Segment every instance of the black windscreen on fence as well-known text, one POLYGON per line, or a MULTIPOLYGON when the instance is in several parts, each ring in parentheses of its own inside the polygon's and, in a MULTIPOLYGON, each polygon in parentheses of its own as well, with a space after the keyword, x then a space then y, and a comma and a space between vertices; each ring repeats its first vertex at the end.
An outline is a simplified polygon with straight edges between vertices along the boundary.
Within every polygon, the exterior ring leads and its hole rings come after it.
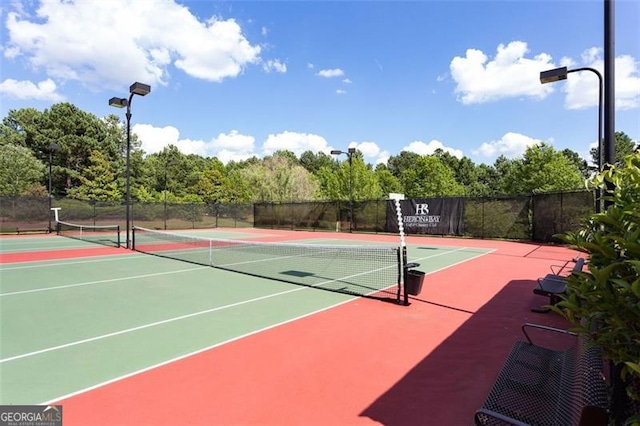
POLYGON ((595 208, 595 198, 592 192, 581 191, 579 192, 568 192, 558 193, 536 194, 533 198, 532 216, 533 224, 533 240, 538 241, 560 241, 554 235, 560 233, 564 233, 577 230, 582 220, 594 212, 595 208))
POLYGON ((477 238, 500 238, 522 240, 531 240, 530 208, 531 199, 528 195, 521 197, 492 197, 472 198, 466 199, 464 216, 465 230, 464 235, 477 238))
MULTIPOLYGON (((253 206, 254 226, 263 228, 286 229, 310 229, 335 230, 339 220, 339 211, 341 207, 338 202, 294 202, 290 203, 255 203, 253 206)), ((345 221, 348 221, 348 209, 345 215, 345 221)))
MULTIPOLYGON (((409 234, 457 235, 478 238, 499 238, 548 242, 558 242, 554 235, 578 229, 580 223, 595 211, 594 192, 571 192, 538 194, 526 196, 420 198, 403 200, 404 229, 409 234)), ((388 200, 364 200, 351 203, 347 201, 325 201, 241 204, 231 203, 145 203, 134 201, 131 207, 131 224, 152 229, 172 229, 226 227, 246 227, 319 230, 347 232, 398 232, 395 204, 388 200)), ((7 233, 48 229, 53 218, 47 197, 19 197, 1 196, 0 201, 0 232, 7 233)), ((121 201, 90 201, 62 198, 51 200, 51 207, 59 208, 60 220, 85 225, 118 225, 125 230, 125 204, 121 201)))

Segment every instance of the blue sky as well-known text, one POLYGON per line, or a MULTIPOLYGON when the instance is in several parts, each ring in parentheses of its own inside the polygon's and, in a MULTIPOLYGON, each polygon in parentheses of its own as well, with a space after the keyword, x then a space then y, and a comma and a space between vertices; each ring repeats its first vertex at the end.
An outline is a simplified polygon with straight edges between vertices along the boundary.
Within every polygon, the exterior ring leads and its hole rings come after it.
MULTIPOLYGON (((161 0, 4 1, 0 11, 1 31, 0 112, 4 118, 9 110, 30 107, 42 110, 64 100, 100 117, 115 113, 124 118, 124 111, 107 106, 109 97, 127 97, 129 85, 137 80, 152 86, 152 92, 144 98, 135 96, 132 103, 132 131, 139 136, 147 153, 157 152, 170 143, 184 152, 219 158, 225 163, 288 149, 299 155, 306 150, 327 152, 354 146, 363 152, 368 163, 375 164, 406 150, 428 155, 438 148, 491 165, 500 154, 515 159, 530 145, 544 140, 558 150, 569 148, 586 157, 597 139, 598 81, 592 72, 575 72, 566 81, 541 86, 538 72, 560 66, 593 67, 603 72, 604 1, 300 1, 235 1, 229 2, 161 0)), ((615 1, 616 80, 616 129, 640 141, 640 2, 632 0, 615 1)))

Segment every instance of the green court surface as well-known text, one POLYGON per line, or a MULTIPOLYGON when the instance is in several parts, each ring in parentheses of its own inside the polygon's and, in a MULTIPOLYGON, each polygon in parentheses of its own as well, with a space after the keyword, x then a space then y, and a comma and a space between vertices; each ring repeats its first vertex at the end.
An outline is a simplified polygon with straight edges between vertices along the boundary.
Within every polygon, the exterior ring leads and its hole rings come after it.
MULTIPOLYGON (((121 254, 6 264, 0 266, 0 404, 40 404, 61 399, 187 356, 352 300, 353 296, 256 277, 129 251, 123 248, 121 254)), ((429 273, 481 256, 489 249, 422 246, 408 246, 409 260, 419 262, 419 270, 429 273)), ((54 236, 0 239, 2 253, 93 248, 93 244, 54 236)), ((256 234, 218 233, 204 232, 199 235, 223 238, 256 238, 256 234)), ((304 242, 345 244, 345 241, 310 240, 304 242)))

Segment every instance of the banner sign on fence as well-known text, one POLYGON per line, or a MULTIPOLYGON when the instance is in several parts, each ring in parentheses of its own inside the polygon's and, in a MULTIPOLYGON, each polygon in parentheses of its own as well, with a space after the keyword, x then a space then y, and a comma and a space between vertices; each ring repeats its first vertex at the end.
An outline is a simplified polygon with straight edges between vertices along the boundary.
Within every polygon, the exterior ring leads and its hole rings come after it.
MULTIPOLYGON (((449 198, 420 198, 404 200, 399 201, 401 208, 405 233, 412 234, 457 235, 463 235, 464 231, 463 213, 464 211, 464 198, 458 197, 453 197, 449 198)), ((395 208, 395 202, 391 200, 387 202, 387 219, 386 224, 388 232, 399 232, 395 208)))

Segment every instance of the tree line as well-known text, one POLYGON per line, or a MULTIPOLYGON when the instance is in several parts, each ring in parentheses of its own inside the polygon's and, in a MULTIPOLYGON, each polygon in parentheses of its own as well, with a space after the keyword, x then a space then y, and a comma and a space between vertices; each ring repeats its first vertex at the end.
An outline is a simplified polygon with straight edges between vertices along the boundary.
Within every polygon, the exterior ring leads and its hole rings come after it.
MULTIPOLYGON (((579 154, 568 149, 560 151, 543 142, 528 148, 521 158, 509 159, 500 155, 492 165, 476 164, 467 157, 458 158, 441 149, 428 156, 405 151, 389 158, 386 164, 371 165, 365 162, 361 152, 357 151, 348 159, 338 160, 328 153, 307 151, 297 157, 293 152, 284 150, 262 158, 253 157, 243 161, 234 161, 224 164, 217 158, 181 153, 176 146, 168 145, 160 152, 146 155, 136 135, 132 133, 130 154, 131 198, 142 202, 172 202, 236 203, 329 200, 362 200, 385 199, 390 192, 403 193, 408 197, 516 195, 545 192, 580 190, 595 171, 579 154)), ((100 118, 69 103, 58 103, 43 111, 30 108, 9 111, 0 126, 0 195, 21 196, 47 196, 51 177, 51 196, 100 201, 115 201, 124 199, 126 180, 126 128, 116 114, 100 118)), ((625 132, 615 132, 616 162, 633 152, 635 144, 625 132)), ((600 155, 595 147, 590 154, 595 165, 600 155)))

